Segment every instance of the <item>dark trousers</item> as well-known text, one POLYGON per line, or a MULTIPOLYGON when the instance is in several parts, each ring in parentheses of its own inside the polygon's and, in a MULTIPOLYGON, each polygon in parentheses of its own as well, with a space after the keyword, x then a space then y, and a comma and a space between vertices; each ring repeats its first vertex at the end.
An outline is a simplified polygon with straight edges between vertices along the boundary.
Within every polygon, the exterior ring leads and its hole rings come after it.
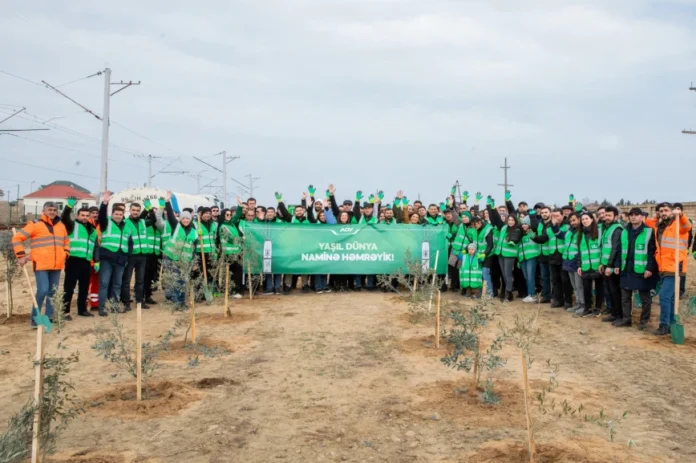
POLYGON ((135 273, 135 303, 143 303, 144 284, 145 268, 146 267, 147 255, 141 254, 129 256, 128 262, 124 270, 121 286, 121 293, 120 295, 121 301, 125 306, 129 306, 131 298, 130 289, 130 283, 134 273, 135 273))
MULTIPOLYGON (((639 291, 638 293, 641 300, 642 310, 640 318, 640 324, 646 324, 649 322, 651 315, 651 307, 652 299, 650 295, 650 291, 639 291)), ((621 288, 622 312, 622 318, 632 320, 633 294, 633 290, 625 289, 621 288)))
POLYGON ((513 276, 514 288, 517 292, 520 298, 524 298, 528 296, 527 284, 525 279, 524 274, 520 266, 516 265, 513 271, 513 276))
POLYGON ((230 277, 232 285, 230 293, 234 294, 235 293, 243 293, 243 268, 240 262, 234 261, 229 264, 230 277))
POLYGON ((450 290, 454 291, 460 289, 459 271, 455 266, 448 265, 448 270, 449 286, 450 290))
POLYGON ((593 301, 592 287, 594 281, 595 293, 595 297, 596 299, 594 307, 597 310, 601 310, 604 299, 604 293, 603 278, 599 277, 594 279, 588 278, 583 278, 583 288, 585 303, 586 310, 591 310, 593 307, 592 303, 593 301))
POLYGON ((148 254, 146 257, 146 263, 144 277, 144 298, 148 299, 152 297, 153 289, 156 285, 159 275, 159 271, 161 263, 161 256, 153 254, 148 254))
POLYGON ((498 261, 500 256, 491 256, 491 266, 490 268, 492 284, 493 288, 492 289, 494 296, 498 295, 499 291, 504 291, 503 275, 498 261))
POLYGON ((623 318, 622 302, 622 298, 620 286, 620 276, 616 274, 612 273, 609 277, 605 277, 607 282, 607 286, 609 293, 606 299, 612 301, 609 308, 612 315, 617 318, 623 318))
POLYGON ((77 303, 78 313, 84 313, 88 311, 86 306, 91 274, 91 268, 90 261, 83 258, 70 257, 66 260, 65 269, 64 288, 63 303, 64 307, 63 309, 65 314, 70 314, 70 307, 76 284, 78 285, 78 290, 77 303))
POLYGON ((550 263, 549 265, 551 276, 553 294, 553 298, 558 304, 563 305, 567 303, 572 303, 572 286, 567 273, 562 270, 562 264, 556 264, 550 263))

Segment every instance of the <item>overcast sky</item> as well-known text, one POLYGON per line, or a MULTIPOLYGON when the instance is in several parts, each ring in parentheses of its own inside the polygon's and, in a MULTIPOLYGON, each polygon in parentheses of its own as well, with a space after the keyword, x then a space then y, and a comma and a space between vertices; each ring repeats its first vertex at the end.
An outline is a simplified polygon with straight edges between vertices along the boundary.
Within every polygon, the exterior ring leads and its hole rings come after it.
MULTIPOLYGON (((167 171, 205 171, 200 184, 222 185, 221 175, 190 157, 195 155, 219 166, 222 158, 210 156, 223 150, 241 158, 229 164, 229 175, 245 183, 247 173, 259 178, 254 196, 269 205, 276 190, 295 201, 311 182, 322 192, 333 181, 340 199, 353 197, 356 190, 384 189, 390 201, 397 189, 428 201, 442 201, 456 179, 472 193, 478 190, 503 200, 501 163, 507 155, 514 200, 563 202, 571 191, 578 197, 696 201, 693 189, 696 137, 681 134, 681 129, 696 129, 696 93, 687 89, 696 78, 696 2, 691 0, 519 1, 360 0, 138 1, 98 2, 92 1, 4 0, 0 27, 0 119, 23 106, 28 112, 1 124, 2 129, 48 128, 52 130, 0 136, 0 188, 29 192, 29 186, 64 178, 98 191, 101 122, 52 90, 14 77, 60 85, 111 67, 113 81, 142 80, 111 99, 109 188, 116 191, 147 181, 147 162, 132 153, 160 155, 153 166, 155 173, 177 158, 167 171), (10 160, 41 166, 36 169, 10 160)), ((97 76, 59 88, 96 113, 102 115, 103 76, 97 76)), ((192 177, 158 174, 153 185, 195 194, 196 182, 192 177)), ((230 179, 230 200, 239 193, 230 179)))

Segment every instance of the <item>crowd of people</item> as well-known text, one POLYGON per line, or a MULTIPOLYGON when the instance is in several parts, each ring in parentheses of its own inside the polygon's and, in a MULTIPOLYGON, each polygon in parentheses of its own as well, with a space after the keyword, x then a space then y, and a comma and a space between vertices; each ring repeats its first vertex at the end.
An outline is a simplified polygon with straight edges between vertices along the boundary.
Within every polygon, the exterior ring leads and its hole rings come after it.
MULTIPOLYGON (((365 197, 359 190, 354 198, 337 202, 334 185, 329 185, 322 200, 311 185, 296 206, 286 205, 281 194, 276 192, 277 206, 260 206, 254 198, 238 199, 236 208, 204 207, 180 210, 173 206, 171 191, 165 197, 138 203, 109 205, 111 197, 107 191, 99 207, 74 209, 78 200, 70 198, 60 216, 53 202, 44 203, 42 216, 17 232, 12 243, 20 265, 32 260, 37 283, 38 309, 46 302, 46 315, 52 319, 54 309, 51 299, 65 270, 63 308, 66 320, 70 320, 70 305, 77 286, 77 315, 91 317, 90 309, 97 308, 100 316, 107 316, 107 300, 119 304, 122 311, 130 311, 133 300, 145 310, 157 302, 153 298, 162 265, 175 270, 177 261, 194 262, 202 250, 207 266, 223 257, 232 277, 235 298, 240 297, 245 285, 240 257, 246 223, 319 224, 374 224, 446 227, 448 244, 448 272, 442 276, 442 290, 459 291, 464 297, 499 297, 501 301, 513 301, 515 292, 525 303, 540 302, 581 317, 600 317, 618 327, 631 326, 634 301, 642 309, 638 328, 645 330, 650 319, 653 294, 659 291, 660 319, 656 335, 667 335, 674 320, 676 274, 684 279, 692 246, 692 226, 679 203, 660 203, 653 218, 636 206, 623 214, 613 205, 588 210, 571 195, 568 203, 559 208, 537 203, 531 208, 523 200, 515 206, 508 191, 503 205, 496 207, 494 199, 477 193, 471 206, 467 191, 457 198, 454 186, 445 202, 428 204, 409 200, 400 190, 391 204, 385 203, 383 191, 365 197), (30 240, 31 254, 25 249, 25 241, 30 240), (134 277, 134 300, 130 288, 134 277)), ((377 289, 376 275, 334 275, 328 284, 327 275, 267 275, 263 275, 264 295, 287 294, 299 286, 303 292, 359 291, 377 289)), ((165 289, 165 298, 176 304, 185 304, 185 293, 176 285, 165 289)), ((191 272, 201 272, 200 263, 191 272)))

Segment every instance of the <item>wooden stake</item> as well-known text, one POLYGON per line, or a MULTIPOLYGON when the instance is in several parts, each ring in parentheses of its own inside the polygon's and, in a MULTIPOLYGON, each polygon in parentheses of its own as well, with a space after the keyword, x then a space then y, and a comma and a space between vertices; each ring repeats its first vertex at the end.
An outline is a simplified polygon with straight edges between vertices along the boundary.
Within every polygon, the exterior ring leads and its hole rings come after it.
POLYGON ((440 317, 441 297, 441 293, 438 289, 436 300, 436 304, 435 327, 435 348, 439 350, 440 344, 440 317))
POLYGON ((524 350, 520 349, 520 353, 522 365, 523 380, 526 420, 528 432, 528 441, 529 447, 530 463, 535 463, 536 459, 536 450, 532 427, 532 422, 529 410, 529 392, 528 387, 527 364, 524 350))
MULTIPOLYGON (((31 463, 39 463, 40 459, 40 442, 41 420, 43 373, 44 343, 43 344, 44 326, 37 326, 37 341, 35 359, 34 357, 35 367, 34 402, 36 409, 34 413, 33 422, 32 440, 31 463)), ((25 264, 23 270, 32 299, 33 304, 32 313, 39 308, 35 293, 25 264)), ((45 309, 41 308, 40 314, 45 315, 45 309)), ((16 234, 16 229, 13 228, 11 233, 16 234)))
POLYGON ((137 400, 140 401, 142 400, 142 310, 141 303, 137 303, 136 309, 137 319, 137 332, 136 341, 137 345, 136 350, 137 376, 136 375, 137 396, 137 400))
POLYGON ((191 324, 192 342, 194 345, 197 344, 196 330, 195 307, 195 290, 196 289, 192 288, 191 293, 191 324))
POLYGON ((678 319, 679 314, 680 300, 679 296, 680 294, 680 273, 679 264, 680 262, 679 255, 680 250, 679 247, 680 223, 681 215, 675 219, 676 232, 675 245, 675 309, 675 320, 678 319))
POLYGON ((415 293, 417 289, 418 279, 418 275, 414 275, 414 283, 412 293, 412 297, 415 297, 415 293))
POLYGON ((11 295, 10 282, 8 277, 9 275, 9 261, 7 261, 6 264, 6 271, 7 269, 6 276, 6 291, 7 313, 7 318, 9 319, 12 315, 12 299, 11 295))
POLYGON ((225 289, 225 296, 224 313, 224 317, 228 317, 229 313, 229 265, 226 265, 225 289))

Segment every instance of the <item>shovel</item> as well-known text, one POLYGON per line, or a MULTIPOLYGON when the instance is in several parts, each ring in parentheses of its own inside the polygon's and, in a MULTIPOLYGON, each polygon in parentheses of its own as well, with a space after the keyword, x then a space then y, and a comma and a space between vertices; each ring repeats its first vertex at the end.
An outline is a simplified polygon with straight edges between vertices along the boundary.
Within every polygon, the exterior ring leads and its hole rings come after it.
MULTIPOLYGON (((213 298, 212 294, 208 285, 207 278, 207 274, 205 254, 204 250, 203 241, 203 235, 198 235, 201 239, 201 247, 200 245, 201 253, 201 263, 203 274, 203 278, 204 296, 207 302, 212 302, 213 298)), ((198 229, 202 231, 201 226, 200 214, 197 215, 198 229)))
POLYGON ((683 345, 685 340, 684 325, 679 322, 679 307, 680 301, 679 297, 680 291, 679 257, 679 225, 680 217, 676 217, 676 233, 675 268, 675 311, 674 320, 670 328, 672 340, 674 344, 683 345))

